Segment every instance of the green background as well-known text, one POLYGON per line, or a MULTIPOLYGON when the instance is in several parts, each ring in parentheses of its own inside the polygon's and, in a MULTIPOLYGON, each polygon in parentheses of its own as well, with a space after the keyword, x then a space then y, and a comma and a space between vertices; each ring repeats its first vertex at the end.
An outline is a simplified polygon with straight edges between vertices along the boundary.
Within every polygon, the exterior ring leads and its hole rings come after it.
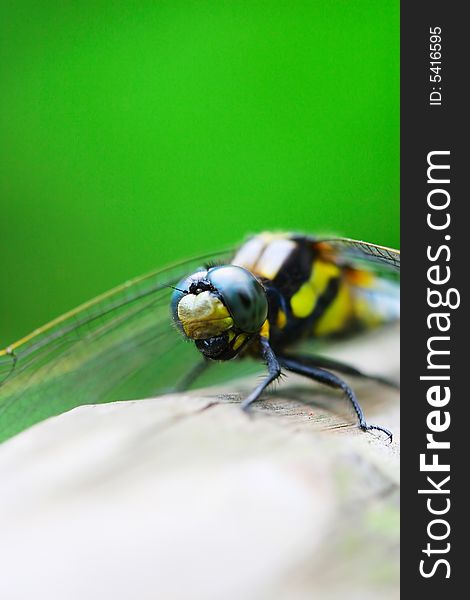
POLYGON ((28 2, 2 3, 0 10, 0 286, 0 347, 68 309, 126 279, 176 260, 237 243, 249 233, 270 229, 342 234, 397 247, 399 239, 399 4, 397 0, 229 2, 217 1, 153 1, 143 2, 28 2))

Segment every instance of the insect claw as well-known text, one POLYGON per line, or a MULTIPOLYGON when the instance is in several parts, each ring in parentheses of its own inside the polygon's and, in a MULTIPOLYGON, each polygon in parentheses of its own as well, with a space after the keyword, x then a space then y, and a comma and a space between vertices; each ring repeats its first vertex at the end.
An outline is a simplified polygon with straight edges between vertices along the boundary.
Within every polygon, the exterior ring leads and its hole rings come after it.
POLYGON ((386 441, 390 441, 391 444, 393 440, 393 433, 389 430, 383 427, 382 426, 369 424, 365 422, 361 422, 359 426, 363 431, 367 431, 376 430, 385 433, 387 437, 386 436, 386 441))

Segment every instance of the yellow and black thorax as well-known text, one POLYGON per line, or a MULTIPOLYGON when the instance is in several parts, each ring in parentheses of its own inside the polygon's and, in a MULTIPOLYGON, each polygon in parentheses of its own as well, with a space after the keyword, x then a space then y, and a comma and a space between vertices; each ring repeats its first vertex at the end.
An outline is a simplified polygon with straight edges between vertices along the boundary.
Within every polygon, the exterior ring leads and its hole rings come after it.
POLYGON ((370 327, 398 318, 398 285, 382 279, 371 271, 354 266, 332 250, 327 243, 303 235, 262 233, 248 240, 238 251, 233 259, 232 264, 246 268, 261 281, 266 290, 268 301, 268 316, 261 333, 269 338, 274 347, 282 347, 312 336, 316 337, 345 334, 356 329, 370 327))

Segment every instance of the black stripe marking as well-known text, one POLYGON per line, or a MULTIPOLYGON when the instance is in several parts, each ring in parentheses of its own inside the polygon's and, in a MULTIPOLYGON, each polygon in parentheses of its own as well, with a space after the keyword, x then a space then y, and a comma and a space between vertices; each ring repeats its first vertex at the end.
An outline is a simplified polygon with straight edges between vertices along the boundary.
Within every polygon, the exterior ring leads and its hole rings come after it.
POLYGON ((316 253, 312 244, 308 243, 304 240, 300 239, 296 241, 296 248, 290 254, 284 262, 281 268, 272 281, 273 284, 287 300, 291 298, 300 288, 305 283, 310 279, 312 272, 312 268, 316 258, 316 253))

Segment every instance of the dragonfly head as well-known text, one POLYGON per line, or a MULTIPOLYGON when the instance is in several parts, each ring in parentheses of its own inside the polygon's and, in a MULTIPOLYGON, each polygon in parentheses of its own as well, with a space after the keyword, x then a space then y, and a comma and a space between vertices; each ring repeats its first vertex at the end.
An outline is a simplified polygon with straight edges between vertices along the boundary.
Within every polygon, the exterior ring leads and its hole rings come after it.
POLYGON ((172 301, 172 315, 175 322, 186 338, 194 340, 198 349, 208 358, 226 360, 235 356, 253 334, 259 331, 267 317, 268 307, 265 289, 255 276, 244 268, 232 265, 214 267, 196 272, 179 283, 173 294, 172 301))

